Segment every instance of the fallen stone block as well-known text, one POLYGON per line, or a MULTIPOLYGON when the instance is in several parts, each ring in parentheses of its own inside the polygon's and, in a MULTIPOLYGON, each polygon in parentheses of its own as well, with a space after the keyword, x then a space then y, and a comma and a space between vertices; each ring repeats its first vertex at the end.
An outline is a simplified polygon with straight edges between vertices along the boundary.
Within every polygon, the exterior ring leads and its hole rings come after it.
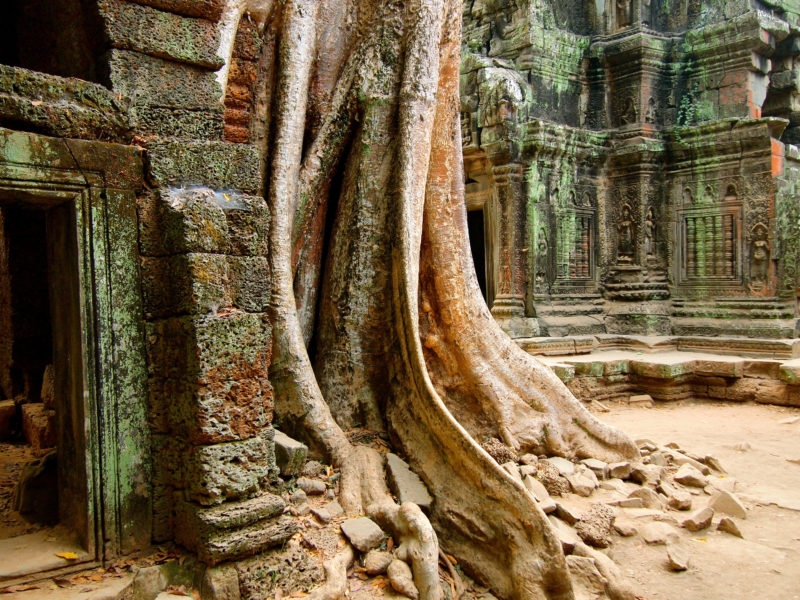
POLYGON ((692 497, 690 493, 684 489, 673 486, 667 482, 661 481, 658 486, 658 490, 667 497, 667 506, 673 509, 682 511, 691 510, 692 504, 692 497))
POLYGON ((654 405, 653 398, 647 394, 638 395, 630 396, 628 402, 630 406, 653 407, 654 405))
POLYGON ((738 525, 734 519, 730 517, 723 517, 717 526, 717 530, 725 532, 743 539, 743 535, 738 525))
POLYGON ((709 527, 712 521, 714 514, 714 509, 709 507, 705 507, 695 512, 682 522, 682 526, 689 531, 696 532, 709 527))
POLYGON ((708 484, 708 479, 698 470, 690 464, 683 464, 675 475, 674 480, 682 485, 703 488, 708 484))
POLYGON ((581 461, 582 466, 583 465, 592 471, 598 479, 605 479, 607 474, 608 466, 607 462, 601 461, 593 458, 589 458, 581 461))
POLYGON ((30 403, 22 405, 22 429, 26 440, 33 446, 34 450, 39 451, 53 448, 56 444, 56 434, 55 411, 46 409, 42 403, 30 403))
POLYGON ((631 537, 637 533, 637 528, 633 524, 633 523, 627 520, 617 518, 619 519, 615 519, 614 525, 614 529, 620 536, 625 537, 631 537))
POLYGON ((315 516, 321 523, 325 524, 329 523, 332 519, 331 515, 326 508, 323 507, 319 508, 310 508, 311 514, 315 516))
POLYGON ((642 487, 630 493, 628 497, 630 499, 641 499, 643 507, 650 508, 661 509, 663 505, 657 493, 651 489, 646 487, 642 487))
POLYGON ((630 477, 631 471, 631 464, 628 462, 616 462, 608 465, 608 477, 611 478, 626 479, 630 477))
POLYGON ((576 544, 580 542, 580 539, 574 529, 573 529, 565 523, 551 514, 548 518, 558 538, 562 545, 563 552, 568 555, 572 553, 576 544))
MULTIPOLYGON (((433 499, 421 479, 410 468, 408 464, 396 455, 389 453, 386 458, 386 463, 390 488, 401 504, 407 502, 413 502, 426 512, 430 509, 433 499)), ((514 466, 517 471, 517 476, 519 479, 519 472, 515 464, 514 466)))
POLYGON ((720 491, 710 499, 709 506, 717 512, 723 513, 737 518, 746 519, 747 515, 746 509, 741 500, 732 493, 725 491, 720 491))
POLYGON ((588 497, 593 493, 597 486, 596 482, 591 479, 584 474, 580 473, 574 473, 576 474, 567 475, 566 478, 573 492, 579 496, 588 497))
POLYGON ((576 524, 575 531, 582 541, 591 546, 600 548, 604 548, 610 546, 610 537, 616 515, 615 511, 610 507, 603 504, 594 504, 581 518, 576 524))
POLYGON ((640 528, 639 533, 646 543, 652 545, 665 545, 666 543, 679 540, 679 535, 676 529, 667 523, 654 521, 640 528))
POLYGON ((663 476, 664 468, 656 465, 637 465, 632 468, 629 478, 637 483, 642 485, 651 484, 657 484, 663 476))
POLYGON ((357 518, 349 519, 341 523, 341 529, 345 536, 355 548, 361 552, 367 552, 379 546, 382 542, 384 538, 384 534, 380 527, 367 517, 361 517, 357 518))
POLYGON ((576 589, 576 597, 593 598, 601 597, 605 592, 607 580, 598 570, 594 559, 572 555, 566 557, 571 581, 576 589))
POLYGON ((325 507, 332 519, 338 518, 344 515, 344 511, 339 502, 334 500, 328 503, 325 507))
POLYGON ((287 476, 294 476, 300 473, 307 457, 308 449, 305 445, 291 438, 282 432, 275 430, 274 440, 275 448, 275 459, 282 475, 287 476))
POLYGON ((677 544, 671 543, 667 545, 667 558, 670 569, 674 571, 684 571, 688 569, 690 556, 687 550, 677 544))
POLYGON ((561 476, 566 476, 575 473, 575 464, 563 457, 556 456, 543 459, 541 462, 547 463, 554 466, 558 471, 561 476))

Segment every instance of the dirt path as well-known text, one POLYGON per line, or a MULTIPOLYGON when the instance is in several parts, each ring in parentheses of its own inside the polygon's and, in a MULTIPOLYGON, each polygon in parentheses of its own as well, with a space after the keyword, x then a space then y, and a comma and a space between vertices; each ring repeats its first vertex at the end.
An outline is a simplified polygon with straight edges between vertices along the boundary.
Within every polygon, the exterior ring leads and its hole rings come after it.
MULTIPOLYGON (((749 509, 747 519, 739 522, 744 539, 709 529, 694 534, 681 528, 681 544, 691 553, 690 569, 682 574, 669 571, 666 564, 666 549, 662 546, 646 547, 640 537, 618 538, 608 553, 632 580, 642 596, 648 600, 800 600, 800 465, 786 459, 800 459, 800 422, 780 423, 800 416, 800 410, 762 405, 682 402, 653 408, 614 408, 602 418, 637 437, 646 437, 660 444, 676 442, 683 448, 696 454, 714 454, 736 482, 736 493, 749 509), (750 449, 736 450, 735 445, 749 443, 750 449)), ((704 496, 697 496, 695 506, 703 506, 704 496)))

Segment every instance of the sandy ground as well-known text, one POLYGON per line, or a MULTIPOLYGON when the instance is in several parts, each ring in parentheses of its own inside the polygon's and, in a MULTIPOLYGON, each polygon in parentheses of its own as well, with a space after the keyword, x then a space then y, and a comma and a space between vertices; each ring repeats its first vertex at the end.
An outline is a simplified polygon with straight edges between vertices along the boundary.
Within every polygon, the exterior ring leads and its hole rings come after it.
MULTIPOLYGON (((705 402, 681 402, 649 409, 618 407, 600 417, 637 438, 646 437, 660 444, 676 442, 685 450, 698 454, 711 454, 717 457, 736 483, 736 493, 749 509, 747 519, 739 522, 744 540, 710 528, 693 534, 681 528, 681 544, 691 553, 690 569, 682 573, 671 572, 667 567, 665 546, 646 546, 640 537, 617 538, 608 553, 622 568, 643 598, 650 600, 800 600, 800 465, 786 459, 800 459, 800 422, 780 423, 800 416, 800 409, 796 409, 750 404, 728 404, 705 402), (733 447, 741 443, 749 444, 750 449, 738 450, 733 447)), ((696 496, 695 507, 702 507, 708 497, 696 496)))

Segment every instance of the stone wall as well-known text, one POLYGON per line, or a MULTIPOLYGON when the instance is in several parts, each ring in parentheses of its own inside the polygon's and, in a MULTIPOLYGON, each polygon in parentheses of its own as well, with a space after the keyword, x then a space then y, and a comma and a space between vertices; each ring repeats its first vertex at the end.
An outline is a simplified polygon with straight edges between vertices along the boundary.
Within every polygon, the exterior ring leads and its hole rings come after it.
POLYGON ((786 156, 796 135, 796 107, 800 86, 794 63, 798 54, 798 11, 790 3, 710 2, 582 2, 567 16, 557 3, 543 0, 476 2, 466 3, 462 68, 462 124, 468 208, 482 209, 490 226, 487 280, 494 282, 487 295, 494 314, 514 337, 614 333, 625 334, 726 335, 779 338, 797 336, 794 264, 798 251, 777 219, 776 202, 792 204, 786 156))
MULTIPOLYGON (((128 252, 135 258, 132 265, 115 265, 114 276, 132 276, 136 287, 125 304, 112 294, 107 304, 117 336, 101 354, 98 387, 104 389, 129 376, 128 390, 139 396, 120 400, 116 416, 91 420, 89 435, 115 441, 108 462, 131 460, 118 473, 102 474, 98 494, 112 498, 135 483, 153 506, 146 525, 117 545, 108 542, 97 552, 109 555, 138 546, 175 539, 211 563, 252 554, 282 541, 294 532, 293 526, 279 518, 284 503, 269 492, 276 479, 272 423, 273 397, 268 375, 271 357, 271 329, 266 316, 270 285, 267 252, 269 214, 262 193, 261 145, 264 135, 255 73, 270 32, 261 34, 250 18, 242 18, 225 80, 223 0, 98 0, 82 3, 69 36, 92 41, 80 47, 86 68, 70 74, 56 65, 22 59, 23 51, 12 42, 30 34, 30 15, 9 20, 0 54, 6 65, 0 65, 0 126, 62 138, 87 139, 86 151, 105 161, 106 187, 114 188, 113 178, 129 176, 128 154, 143 157, 137 197, 126 186, 122 203, 109 191, 105 215, 124 236, 113 238, 107 252, 128 252), (107 371, 104 360, 129 356, 132 346, 142 353, 142 369, 127 367, 117 375, 107 371), (147 482, 133 482, 127 470, 143 452, 149 464, 138 469, 147 482), (149 426, 130 430, 141 405, 149 426), (102 84, 62 77, 73 74, 102 84)), ((41 35, 56 45, 72 43, 44 20, 41 35)), ((65 20, 79 4, 76 0, 60 0, 65 20)), ((123 532, 135 521, 124 506, 114 509, 125 521, 123 532)), ((97 524, 109 540, 108 524, 97 524)), ((103 296, 105 290, 87 290, 92 295, 103 296)), ((102 514, 92 505, 90 514, 102 514)))

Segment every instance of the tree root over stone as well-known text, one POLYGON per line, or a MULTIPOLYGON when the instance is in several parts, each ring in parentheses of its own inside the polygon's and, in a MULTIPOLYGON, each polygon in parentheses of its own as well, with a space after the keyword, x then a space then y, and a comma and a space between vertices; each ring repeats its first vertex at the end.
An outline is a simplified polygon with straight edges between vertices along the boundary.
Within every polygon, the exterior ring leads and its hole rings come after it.
MULTIPOLYGON (((366 512, 394 533, 410 561, 421 600, 439 600, 442 594, 438 579, 438 540, 469 570, 504 599, 571 599, 572 593, 564 555, 547 519, 523 486, 502 469, 475 440, 483 436, 499 437, 514 449, 617 460, 639 456, 629 438, 595 420, 548 369, 518 348, 495 324, 480 294, 469 252, 462 187, 458 96, 461 2, 452 0, 365 3, 352 0, 287 0, 274 6, 269 23, 278 38, 261 64, 274 64, 275 95, 261 100, 270 104, 267 190, 270 209, 269 258, 273 284, 269 308, 272 326, 273 361, 270 373, 280 425, 341 468, 341 501, 348 514, 366 512), (381 459, 375 451, 350 444, 343 429, 361 418, 372 429, 385 427, 435 497, 430 520, 414 505, 395 506, 386 488, 381 459), (314 294, 295 293, 298 272, 321 273, 323 291, 312 337, 314 294), (334 216, 325 253, 319 235, 328 209, 334 216), (316 257, 317 266, 297 265, 296 256, 316 257), (315 361, 313 366, 305 342, 313 337, 315 361)), ((300 287, 316 286, 315 275, 300 287)))

